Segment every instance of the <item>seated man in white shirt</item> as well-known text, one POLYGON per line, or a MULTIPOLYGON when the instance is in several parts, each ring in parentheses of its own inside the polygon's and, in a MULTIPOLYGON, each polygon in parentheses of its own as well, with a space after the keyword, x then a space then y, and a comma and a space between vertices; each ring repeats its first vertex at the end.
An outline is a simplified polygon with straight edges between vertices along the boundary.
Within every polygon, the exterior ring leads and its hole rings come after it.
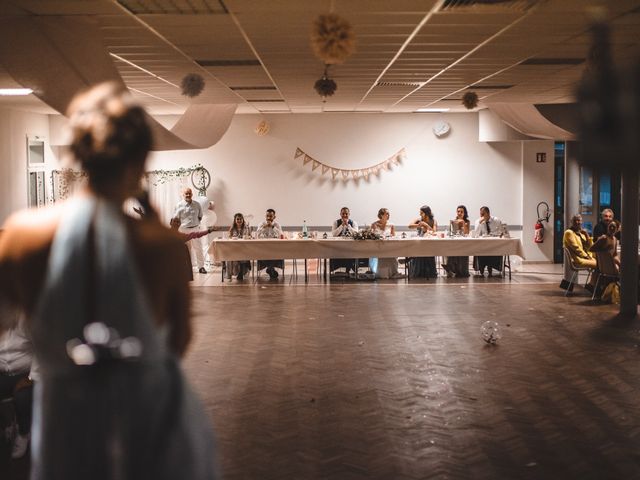
MULTIPOLYGON (((256 234, 257 238, 281 238, 283 235, 283 230, 277 221, 275 221, 276 213, 274 209, 267 209, 265 216, 265 221, 258 228, 256 234)), ((272 280, 278 278, 278 272, 274 269, 277 268, 284 269, 284 260, 258 260, 258 272, 266 267, 266 270, 272 280)))
MULTIPOLYGON (((180 222, 179 231, 188 234, 194 231, 199 227, 203 214, 200 204, 193 201, 193 194, 191 188, 185 188, 182 193, 184 199, 178 203, 173 214, 173 218, 177 218, 180 222)), ((189 249, 192 261, 196 263, 199 273, 208 273, 204 267, 204 253, 202 244, 199 238, 194 238, 185 242, 189 249)))
MULTIPOLYGON (((358 226, 356 222, 350 219, 350 212, 348 207, 343 207, 340 211, 340 218, 333 223, 332 228, 332 237, 351 237, 358 232, 358 226)), ((358 271, 355 265, 356 259, 330 259, 330 273, 340 268, 345 268, 346 274, 349 274, 349 270, 358 271)))
POLYGON ((12 458, 18 458, 23 457, 29 445, 31 424, 33 391, 32 382, 30 376, 33 355, 31 341, 25 333, 23 327, 23 321, 19 319, 18 313, 8 307, 0 306, 0 324, 9 325, 8 329, 0 334, 0 400, 9 399, 13 400, 17 430, 12 432, 13 439, 12 458))
MULTIPOLYGON (((498 217, 491 216, 489 207, 485 206, 480 208, 480 217, 476 221, 472 237, 501 236, 503 233, 503 223, 498 217)), ((488 268, 488 276, 491 277, 493 268, 501 272, 503 256, 475 256, 473 264, 478 276, 484 276, 484 269, 488 268)))

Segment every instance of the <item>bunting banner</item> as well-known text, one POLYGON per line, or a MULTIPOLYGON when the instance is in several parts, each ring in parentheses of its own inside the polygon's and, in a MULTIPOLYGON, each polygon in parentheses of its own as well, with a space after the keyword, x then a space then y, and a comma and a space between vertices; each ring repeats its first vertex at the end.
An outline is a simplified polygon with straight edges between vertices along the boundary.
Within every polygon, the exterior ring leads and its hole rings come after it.
POLYGON ((333 181, 341 177, 345 182, 351 179, 357 181, 362 178, 368 182, 370 175, 379 175, 381 171, 391 171, 394 165, 399 166, 406 157, 406 152, 404 147, 395 154, 383 161, 367 167, 355 169, 345 169, 339 168, 323 163, 316 159, 310 156, 298 147, 295 152, 294 159, 302 158, 303 167, 311 162, 312 171, 318 171, 322 176, 330 171, 333 181))

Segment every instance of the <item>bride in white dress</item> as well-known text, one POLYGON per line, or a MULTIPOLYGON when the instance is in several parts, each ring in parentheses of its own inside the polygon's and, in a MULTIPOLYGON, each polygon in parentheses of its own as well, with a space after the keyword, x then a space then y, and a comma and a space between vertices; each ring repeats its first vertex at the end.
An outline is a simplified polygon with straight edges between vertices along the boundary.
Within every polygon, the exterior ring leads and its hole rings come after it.
MULTIPOLYGON (((379 258, 375 267, 374 270, 376 278, 386 279, 393 278, 402 278, 405 276, 398 272, 398 262, 397 258, 379 258)), ((381 208, 378 212, 378 221, 374 222, 371 227, 372 231, 379 234, 384 238, 395 237, 395 228, 393 224, 388 221, 390 217, 389 210, 386 208, 381 208)), ((375 261, 370 263, 376 263, 375 261)))

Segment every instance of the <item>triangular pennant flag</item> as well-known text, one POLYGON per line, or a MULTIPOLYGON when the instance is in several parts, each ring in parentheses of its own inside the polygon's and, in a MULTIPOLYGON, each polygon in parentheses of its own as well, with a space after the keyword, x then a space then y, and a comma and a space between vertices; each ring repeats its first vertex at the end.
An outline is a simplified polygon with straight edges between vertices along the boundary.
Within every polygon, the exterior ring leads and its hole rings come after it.
POLYGON ((399 161, 401 161, 405 159, 406 157, 406 151, 403 147, 403 149, 401 149, 397 156, 399 161))
POLYGON ((332 177, 335 181, 336 176, 338 175, 339 171, 338 169, 333 169, 333 168, 331 169, 332 177))
POLYGON ((316 170, 321 164, 319 164, 321 163, 315 160, 313 160, 312 167, 312 171, 316 170))
POLYGON ((366 169, 364 170, 363 171, 363 176, 367 181, 369 178, 370 173, 370 169, 366 169))
POLYGON ((350 173, 352 173, 353 178, 357 180, 359 178, 360 172, 359 170, 354 170, 350 173))
POLYGON ((386 170, 391 170, 391 162, 388 160, 384 162, 384 166, 386 170))
POLYGON ((304 154, 304 153, 300 148, 296 148, 296 150, 294 158, 298 158, 300 156, 304 154))
POLYGON ((399 154, 395 154, 391 159, 391 160, 394 164, 399 165, 400 161, 399 154))
POLYGON ((341 170, 342 175, 343 179, 347 180, 349 177, 349 171, 347 170, 341 170))
POLYGON ((311 157, 305 154, 303 160, 303 165, 305 165, 309 162, 313 160, 311 157))
POLYGON ((322 175, 324 175, 329 169, 330 171, 330 167, 327 166, 323 164, 322 167, 322 175))

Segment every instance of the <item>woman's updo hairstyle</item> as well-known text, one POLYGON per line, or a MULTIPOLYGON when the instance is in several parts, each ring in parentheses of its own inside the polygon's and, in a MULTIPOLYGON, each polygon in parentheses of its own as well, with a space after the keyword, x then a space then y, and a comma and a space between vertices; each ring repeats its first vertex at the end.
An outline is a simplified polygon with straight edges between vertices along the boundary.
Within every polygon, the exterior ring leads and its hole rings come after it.
POLYGON ((72 101, 68 109, 68 115, 72 132, 71 151, 87 173, 92 184, 104 184, 119 178, 127 166, 143 164, 152 145, 152 136, 145 112, 140 106, 133 104, 124 87, 114 82, 100 84, 76 96, 72 101))

